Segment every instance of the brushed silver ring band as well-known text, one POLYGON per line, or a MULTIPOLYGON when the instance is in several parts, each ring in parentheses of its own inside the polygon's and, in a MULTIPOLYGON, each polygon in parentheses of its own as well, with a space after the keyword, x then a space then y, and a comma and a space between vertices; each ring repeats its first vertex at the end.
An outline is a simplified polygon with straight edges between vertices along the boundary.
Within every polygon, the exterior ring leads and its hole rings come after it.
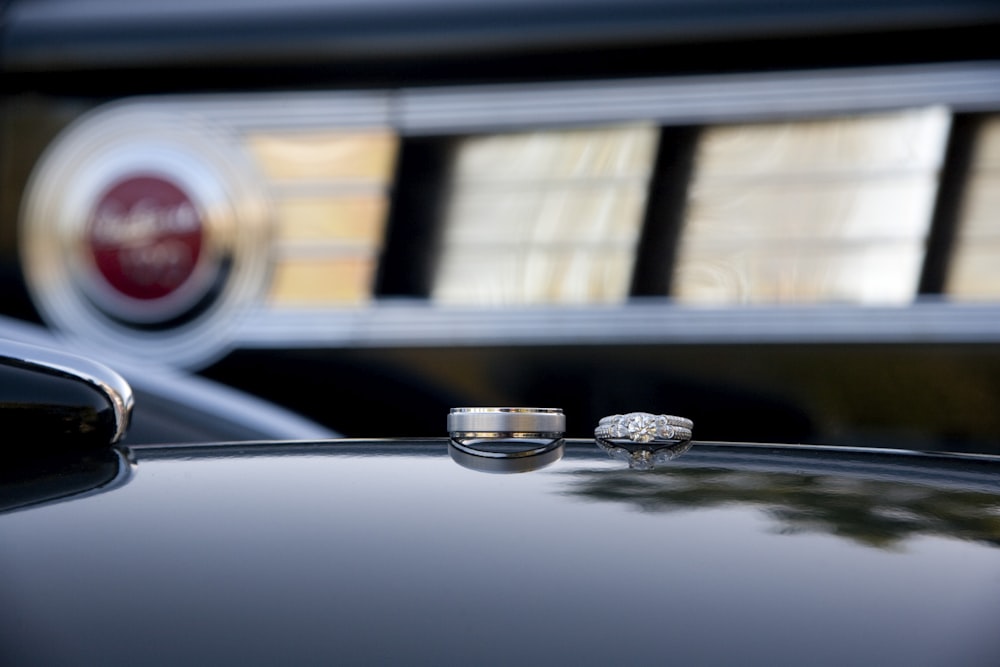
POLYGON ((506 407, 461 407, 451 409, 447 419, 447 430, 452 437, 485 437, 508 438, 562 437, 565 430, 565 416, 560 408, 506 407))

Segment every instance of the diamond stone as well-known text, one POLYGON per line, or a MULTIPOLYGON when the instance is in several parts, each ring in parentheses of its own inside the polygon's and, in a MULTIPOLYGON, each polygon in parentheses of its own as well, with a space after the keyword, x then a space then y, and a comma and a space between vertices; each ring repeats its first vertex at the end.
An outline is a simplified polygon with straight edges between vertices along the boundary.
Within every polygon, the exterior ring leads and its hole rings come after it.
POLYGON ((610 425, 609 433, 612 438, 622 438, 626 437, 627 430, 625 424, 626 418, 619 415, 610 425))
POLYGON ((662 415, 657 418, 657 428, 659 437, 670 440, 674 438, 676 433, 675 428, 672 424, 670 424, 665 416, 662 415))
POLYGON ((653 416, 645 413, 631 413, 625 416, 625 425, 629 439, 635 442, 644 443, 651 441, 657 436, 657 427, 656 422, 653 416))

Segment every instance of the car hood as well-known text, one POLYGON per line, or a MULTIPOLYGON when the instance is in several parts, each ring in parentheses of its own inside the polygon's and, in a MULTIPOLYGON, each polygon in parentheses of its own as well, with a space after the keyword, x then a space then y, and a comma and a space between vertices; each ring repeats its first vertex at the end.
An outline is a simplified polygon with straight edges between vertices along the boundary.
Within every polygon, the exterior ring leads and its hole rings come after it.
MULTIPOLYGON (((994 665, 1000 663, 1000 459, 825 448, 697 443, 683 456, 651 471, 632 471, 587 441, 567 441, 560 459, 532 471, 523 461, 511 469, 460 455, 438 439, 131 448, 102 458, 88 488, 36 496, 0 516, 0 654, 5 664, 469 664, 847 664, 994 665)), ((47 479, 71 478, 71 465, 47 479)))

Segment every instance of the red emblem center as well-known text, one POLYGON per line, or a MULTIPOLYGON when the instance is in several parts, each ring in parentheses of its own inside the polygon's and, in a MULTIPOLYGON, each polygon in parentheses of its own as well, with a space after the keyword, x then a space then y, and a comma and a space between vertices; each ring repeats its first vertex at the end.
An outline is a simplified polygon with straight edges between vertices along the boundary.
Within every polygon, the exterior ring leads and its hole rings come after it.
POLYGON ((196 207, 189 197, 176 185, 158 176, 136 176, 121 180, 108 189, 99 200, 88 222, 86 238, 97 269, 110 286, 122 294, 136 299, 155 300, 172 294, 192 276, 203 246, 203 224, 196 207))

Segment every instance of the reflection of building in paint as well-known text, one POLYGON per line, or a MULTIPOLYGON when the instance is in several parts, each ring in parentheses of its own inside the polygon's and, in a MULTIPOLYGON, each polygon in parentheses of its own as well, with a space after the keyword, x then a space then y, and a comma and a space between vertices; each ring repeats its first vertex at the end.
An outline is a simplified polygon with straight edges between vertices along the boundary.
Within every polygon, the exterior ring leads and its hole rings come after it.
POLYGON ((702 444, 672 464, 636 475, 627 470, 573 471, 569 491, 596 501, 631 504, 644 512, 668 512, 714 508, 734 504, 752 506, 776 520, 776 530, 784 534, 825 533, 877 548, 894 549, 903 547, 906 539, 927 534, 954 537, 1000 548, 1000 485, 989 469, 982 473, 960 461, 943 458, 914 459, 890 463, 876 455, 855 455, 827 450, 822 460, 809 463, 808 453, 790 456, 769 453, 763 448, 754 450, 754 458, 744 452, 733 461, 726 452, 711 452, 702 444), (753 460, 753 466, 741 470, 741 464, 753 460))

